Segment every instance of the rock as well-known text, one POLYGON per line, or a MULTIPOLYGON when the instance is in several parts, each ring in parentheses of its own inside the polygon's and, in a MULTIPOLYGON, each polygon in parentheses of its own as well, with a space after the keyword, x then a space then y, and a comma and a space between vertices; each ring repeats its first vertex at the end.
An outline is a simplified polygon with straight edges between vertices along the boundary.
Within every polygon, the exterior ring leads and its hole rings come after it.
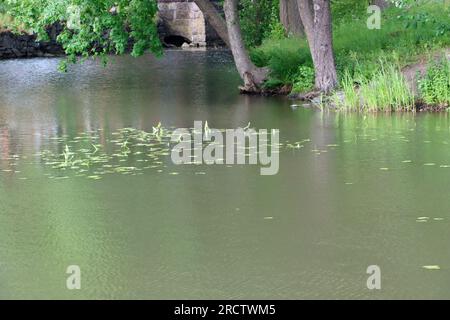
POLYGON ((190 47, 190 45, 188 43, 184 42, 181 47, 182 49, 186 49, 190 47))
POLYGON ((25 54, 16 48, 12 48, 11 50, 16 57, 23 57, 24 55, 25 54))
POLYGON ((318 96, 320 97, 315 97, 311 100, 311 104, 315 106, 319 106, 323 104, 323 100, 322 97, 318 96))
POLYGON ((4 59, 28 57, 38 57, 46 55, 51 56, 63 53, 63 48, 54 41, 46 42, 36 42, 36 35, 22 34, 15 34, 8 31, 0 33, 0 59, 4 59))

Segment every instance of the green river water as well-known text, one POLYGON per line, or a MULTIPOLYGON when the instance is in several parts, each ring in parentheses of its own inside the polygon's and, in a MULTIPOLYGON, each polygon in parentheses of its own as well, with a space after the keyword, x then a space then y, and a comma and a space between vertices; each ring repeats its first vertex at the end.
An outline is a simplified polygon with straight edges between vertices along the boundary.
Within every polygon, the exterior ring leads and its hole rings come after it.
POLYGON ((426 114, 364 115, 323 112, 304 107, 290 108, 291 102, 284 98, 241 96, 236 90, 240 82, 228 53, 220 51, 195 52, 167 51, 162 59, 146 56, 136 59, 129 57, 112 58, 106 69, 94 62, 73 66, 66 74, 57 72, 58 59, 9 60, 0 62, 0 298, 76 299, 87 298, 189 299, 374 298, 450 298, 450 123, 448 114, 426 114), (164 141, 145 144, 145 134, 160 122, 164 128, 192 127, 195 120, 208 121, 210 127, 223 128, 245 127, 249 122, 253 128, 280 129, 280 167, 277 175, 261 176, 256 165, 173 165, 164 141), (381 268, 382 290, 369 290, 366 285, 368 265, 377 265, 381 268), (67 290, 68 265, 79 265, 82 272, 82 290, 67 290), (92 163, 64 166, 64 153, 69 160, 90 158, 92 163), (423 266, 439 266, 440 270, 429 270, 423 266))

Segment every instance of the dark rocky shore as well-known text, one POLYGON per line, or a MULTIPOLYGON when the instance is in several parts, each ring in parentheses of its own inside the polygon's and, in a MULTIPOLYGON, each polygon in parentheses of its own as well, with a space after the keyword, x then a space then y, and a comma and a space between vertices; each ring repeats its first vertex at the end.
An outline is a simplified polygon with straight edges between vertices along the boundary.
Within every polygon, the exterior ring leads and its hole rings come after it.
POLYGON ((8 31, 0 33, 0 59, 24 58, 39 57, 47 57, 61 55, 64 53, 63 49, 56 41, 56 35, 50 35, 50 41, 42 42, 38 42, 35 35, 23 34, 15 34, 8 31))

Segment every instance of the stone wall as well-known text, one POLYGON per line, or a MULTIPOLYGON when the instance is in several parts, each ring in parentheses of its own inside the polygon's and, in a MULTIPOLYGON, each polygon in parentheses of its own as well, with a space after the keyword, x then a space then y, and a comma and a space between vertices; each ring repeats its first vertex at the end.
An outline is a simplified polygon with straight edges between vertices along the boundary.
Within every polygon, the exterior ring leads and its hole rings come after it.
POLYGON ((168 36, 179 36, 188 40, 191 45, 198 46, 206 46, 206 36, 205 21, 203 14, 194 2, 178 0, 179 1, 159 1, 158 5, 159 11, 158 15, 159 17, 159 29, 161 40, 168 36))

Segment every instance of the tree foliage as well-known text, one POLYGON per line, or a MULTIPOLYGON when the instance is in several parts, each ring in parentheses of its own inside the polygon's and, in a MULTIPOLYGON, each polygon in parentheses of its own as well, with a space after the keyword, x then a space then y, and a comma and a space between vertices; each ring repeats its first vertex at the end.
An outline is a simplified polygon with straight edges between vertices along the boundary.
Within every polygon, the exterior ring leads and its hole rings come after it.
POLYGON ((358 19, 366 14, 367 7, 369 6, 371 0, 331 0, 331 5, 333 20, 334 23, 341 23, 348 20, 358 19))
MULTIPOLYGON (((107 53, 123 54, 130 46, 132 55, 138 56, 149 50, 157 54, 161 53, 161 44, 158 37, 156 22, 157 4, 156 0, 5 0, 6 11, 12 16, 17 24, 22 24, 28 29, 37 34, 39 39, 44 40, 48 38, 48 27, 57 24, 63 29, 56 39, 63 47, 68 57, 68 61, 75 62, 78 56, 85 58, 92 56, 100 56, 104 58, 107 53)), ((60 66, 65 69, 66 61, 60 66)))
POLYGON ((241 25, 244 41, 247 46, 256 46, 261 44, 264 39, 273 35, 283 35, 283 29, 279 19, 279 0, 267 0, 263 1, 245 0, 241 0, 239 9, 241 25))

